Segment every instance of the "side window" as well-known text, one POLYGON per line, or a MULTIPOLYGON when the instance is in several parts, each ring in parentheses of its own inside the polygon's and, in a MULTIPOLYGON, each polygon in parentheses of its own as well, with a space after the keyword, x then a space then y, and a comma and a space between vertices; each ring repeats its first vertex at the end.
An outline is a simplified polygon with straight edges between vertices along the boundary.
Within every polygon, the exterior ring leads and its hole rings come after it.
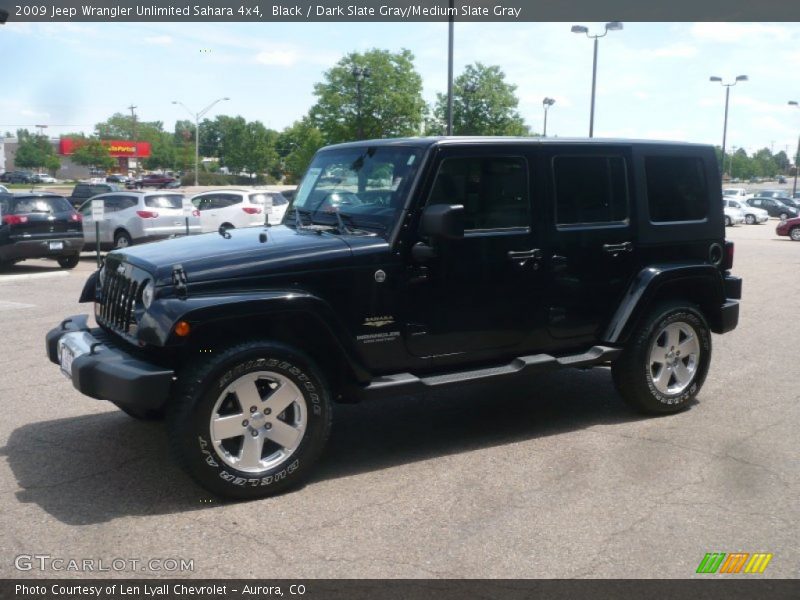
POLYGON ((703 160, 697 157, 675 156, 650 156, 645 158, 645 166, 648 202, 651 222, 701 221, 707 217, 709 208, 708 201, 707 185, 703 160))
POLYGON ((111 196, 104 198, 104 212, 107 213, 118 212, 121 208, 122 198, 115 196, 111 196))
POLYGON ((193 199, 193 202, 198 209, 198 210, 202 211, 210 209, 213 207, 213 201, 216 196, 215 194, 209 194, 193 199))
POLYGON ((219 194, 216 198, 216 200, 214 208, 225 208, 233 205, 242 202, 242 196, 234 194, 219 194))
POLYGON ((628 194, 625 159, 620 156, 555 156, 552 162, 554 183, 556 224, 562 226, 581 224, 610 223, 625 223, 628 218, 628 194))
POLYGON ((461 158, 449 158, 442 161, 429 197, 428 204, 462 204, 465 208, 465 230, 485 230, 530 227, 530 216, 527 169, 526 161, 520 157, 465 157, 461 158))
POLYGON ((138 198, 134 196, 120 196, 119 199, 119 210, 124 210, 132 208, 138 206, 138 198))

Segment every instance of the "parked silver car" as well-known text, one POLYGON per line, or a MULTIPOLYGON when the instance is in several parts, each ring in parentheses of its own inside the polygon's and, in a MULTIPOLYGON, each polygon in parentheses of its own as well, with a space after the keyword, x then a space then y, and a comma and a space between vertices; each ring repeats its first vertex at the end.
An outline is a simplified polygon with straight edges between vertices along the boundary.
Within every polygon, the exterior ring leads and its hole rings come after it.
MULTIPOLYGON (((80 209, 83 219, 83 229, 86 246, 94 249, 96 242, 95 222, 92 217, 92 201, 102 199, 104 204, 104 219, 100 222, 99 239, 101 248, 122 248, 134 244, 152 241, 186 234, 186 223, 182 208, 183 195, 179 193, 164 191, 137 191, 127 190, 97 195, 85 202, 80 209)), ((189 219, 189 234, 198 234, 202 232, 199 213, 195 209, 189 219)))

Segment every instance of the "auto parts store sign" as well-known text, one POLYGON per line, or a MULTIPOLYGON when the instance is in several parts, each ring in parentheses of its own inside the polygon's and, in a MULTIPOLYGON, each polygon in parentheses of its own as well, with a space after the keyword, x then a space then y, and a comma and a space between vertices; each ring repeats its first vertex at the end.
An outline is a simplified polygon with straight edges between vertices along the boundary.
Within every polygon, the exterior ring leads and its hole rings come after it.
MULTIPOLYGON (((109 155, 116 158, 121 157, 131 157, 146 158, 151 155, 151 146, 149 142, 137 142, 117 140, 104 140, 100 142, 107 147, 109 151, 109 155)), ((75 150, 79 147, 82 141, 81 139, 65 138, 60 138, 59 145, 59 154, 66 156, 73 154, 75 150)))

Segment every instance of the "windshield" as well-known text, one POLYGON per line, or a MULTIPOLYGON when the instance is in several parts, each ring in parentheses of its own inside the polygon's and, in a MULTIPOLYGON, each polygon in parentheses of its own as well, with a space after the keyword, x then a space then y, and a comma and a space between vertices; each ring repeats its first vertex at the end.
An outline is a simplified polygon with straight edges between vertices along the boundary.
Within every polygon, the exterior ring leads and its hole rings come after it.
MULTIPOLYGON (((318 153, 309 167, 292 203, 292 209, 299 209, 302 215, 306 215, 315 223, 336 226, 336 210, 354 227, 389 231, 403 206, 412 180, 420 161, 421 148, 394 146, 360 147, 335 149, 318 153)), ((294 223, 294 218, 284 221, 290 225, 294 223)))
POLYGON ((152 208, 173 209, 182 209, 182 195, 159 195, 157 196, 149 196, 145 197, 145 206, 152 208))

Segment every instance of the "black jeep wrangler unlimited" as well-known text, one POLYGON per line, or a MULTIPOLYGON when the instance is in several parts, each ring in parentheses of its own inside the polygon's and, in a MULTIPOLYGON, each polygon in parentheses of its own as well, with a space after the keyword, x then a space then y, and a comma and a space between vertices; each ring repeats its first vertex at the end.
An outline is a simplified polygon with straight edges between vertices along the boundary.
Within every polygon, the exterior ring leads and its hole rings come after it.
POLYGON ((531 375, 556 368, 609 365, 623 400, 648 413, 672 413, 686 408, 705 382, 711 356, 711 332, 724 333, 737 326, 741 279, 730 275, 734 244, 725 241, 720 178, 712 146, 631 141, 500 138, 421 138, 358 142, 323 148, 314 158, 280 226, 227 230, 111 252, 83 289, 81 302, 93 302, 97 327, 90 327, 87 315, 69 317, 47 334, 47 354, 85 395, 110 401, 137 418, 165 415, 174 453, 195 479, 214 494, 242 498, 262 497, 282 491, 306 475, 322 452, 331 426, 331 403, 422 392, 447 386, 505 380, 528 387, 531 375))

